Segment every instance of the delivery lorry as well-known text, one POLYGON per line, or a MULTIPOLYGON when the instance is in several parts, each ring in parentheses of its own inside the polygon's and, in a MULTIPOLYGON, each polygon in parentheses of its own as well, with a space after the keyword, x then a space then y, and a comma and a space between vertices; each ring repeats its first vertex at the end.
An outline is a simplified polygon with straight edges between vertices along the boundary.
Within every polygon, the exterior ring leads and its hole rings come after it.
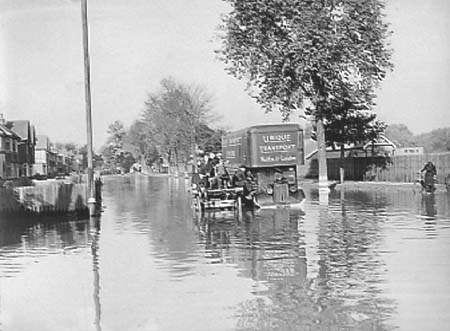
POLYGON ((222 137, 222 153, 228 172, 232 177, 240 169, 244 168, 250 171, 256 182, 255 195, 257 203, 262 206, 271 205, 291 205, 301 203, 305 198, 304 193, 298 182, 298 166, 304 164, 304 142, 303 131, 299 124, 272 124, 253 126, 227 134, 222 137))

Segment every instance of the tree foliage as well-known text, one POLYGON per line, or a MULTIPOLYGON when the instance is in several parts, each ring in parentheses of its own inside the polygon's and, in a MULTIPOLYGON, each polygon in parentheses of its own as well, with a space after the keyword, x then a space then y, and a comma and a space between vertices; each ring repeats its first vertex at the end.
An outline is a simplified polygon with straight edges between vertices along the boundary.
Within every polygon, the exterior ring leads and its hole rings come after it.
POLYGON ((108 131, 109 136, 102 152, 106 165, 112 169, 121 168, 126 171, 137 160, 148 165, 159 162, 163 158, 173 164, 180 162, 187 162, 194 151, 194 145, 205 151, 216 151, 221 149, 221 137, 224 131, 219 129, 211 129, 210 124, 216 119, 212 111, 211 97, 200 87, 180 83, 171 78, 162 79, 160 88, 157 92, 149 93, 148 98, 145 103, 141 118, 134 121, 127 130, 121 121, 116 121, 109 126, 108 131))
POLYGON ((202 88, 177 82, 171 78, 166 78, 161 81, 161 86, 159 91, 155 93, 150 93, 146 102, 142 120, 142 127, 147 150, 157 150, 159 154, 168 158, 171 163, 175 163, 188 160, 195 144, 203 148, 210 138, 215 135, 215 131, 208 126, 213 119, 211 98, 202 88))
POLYGON ((136 120, 129 128, 124 139, 124 149, 128 151, 137 159, 143 157, 147 154, 147 150, 146 141, 147 138, 145 130, 145 123, 140 120, 136 120))
POLYGON ((286 120, 289 116, 290 112, 303 106, 306 99, 313 104, 305 111, 321 119, 331 119, 336 109, 343 109, 342 105, 349 102, 357 109, 365 108, 370 109, 373 104, 374 90, 391 66, 389 61, 390 53, 386 47, 385 40, 388 34, 388 26, 382 21, 384 4, 382 0, 344 0, 340 1, 282 0, 253 0, 247 1, 225 0, 230 3, 233 9, 224 19, 222 27, 222 48, 219 52, 219 56, 228 66, 228 72, 237 77, 247 79, 256 100, 268 111, 279 109, 286 120))
POLYGON ((409 129, 406 125, 402 124, 391 124, 393 125, 388 125, 385 131, 385 135, 393 142, 395 143, 397 147, 411 147, 416 146, 416 140, 413 133, 409 129))
POLYGON ((127 132, 124 125, 121 121, 116 121, 109 125, 108 130, 109 135, 107 139, 106 146, 102 149, 102 154, 106 167, 112 170, 120 169, 122 171, 128 172, 131 166, 135 161, 133 155, 128 151, 124 150, 125 139, 127 132))
POLYGON ((224 18, 222 28, 222 48, 218 51, 220 59, 226 63, 228 72, 240 79, 246 79, 251 93, 266 111, 280 110, 284 121, 288 120, 291 112, 297 109, 304 109, 306 115, 312 115, 312 120, 317 126, 317 140, 319 160, 319 184, 327 183, 326 157, 326 143, 338 143, 342 145, 344 141, 361 139, 365 134, 376 134, 382 127, 382 122, 374 122, 374 118, 366 113, 374 104, 375 90, 392 64, 390 62, 390 52, 385 45, 389 27, 383 21, 384 0, 323 0, 319 1, 303 0, 226 0, 232 7, 232 11, 224 18), (336 134, 346 129, 346 135, 336 134), (372 125, 368 131, 367 125, 372 125))
POLYGON ((376 114, 373 112, 365 110, 363 111, 350 108, 346 111, 334 116, 325 127, 327 145, 333 147, 337 145, 342 146, 346 144, 353 144, 364 143, 370 141, 375 141, 381 133, 383 133, 386 127, 385 123, 376 119, 376 114))
POLYGON ((384 134, 399 147, 412 147, 416 146, 420 147, 424 147, 425 151, 429 153, 450 152, 450 128, 441 128, 433 130, 429 132, 416 135, 404 124, 393 124, 388 126, 384 134))
POLYGON ((439 128, 441 129, 432 130, 431 132, 418 135, 414 139, 417 146, 423 146, 427 152, 450 152, 450 128, 439 128))

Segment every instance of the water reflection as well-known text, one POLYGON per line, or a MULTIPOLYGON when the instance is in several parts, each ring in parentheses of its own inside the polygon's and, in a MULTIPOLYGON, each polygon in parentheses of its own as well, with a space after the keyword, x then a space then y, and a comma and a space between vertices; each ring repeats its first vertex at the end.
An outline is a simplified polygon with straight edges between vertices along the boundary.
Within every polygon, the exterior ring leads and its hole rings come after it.
POLYGON ((90 229, 91 227, 90 235, 92 260, 93 278, 93 293, 95 312, 94 324, 97 331, 101 331, 101 311, 100 288, 100 266, 98 253, 99 249, 100 223, 100 217, 93 217, 89 220, 90 222, 90 229))
POLYGON ((348 330, 435 329, 450 322, 450 315, 445 309, 450 303, 448 296, 450 273, 448 254, 450 239, 450 198, 446 194, 422 195, 407 189, 376 187, 369 189, 336 189, 328 194, 328 203, 321 204, 319 191, 313 187, 305 187, 307 199, 303 210, 278 209, 244 213, 239 217, 233 212, 197 214, 190 209, 188 186, 183 178, 148 177, 140 175, 105 178, 105 211, 100 219, 84 220, 71 219, 45 220, 0 220, 0 278, 1 282, 0 327, 5 330, 28 330, 39 324, 46 330, 72 329, 77 330, 348 330), (45 305, 33 305, 26 302, 45 302, 45 305), (426 299, 429 305, 420 304, 426 299))
POLYGON ((278 210, 247 215, 242 222, 211 222, 211 218, 205 218, 198 224, 200 237, 205 244, 206 256, 218 263, 228 262, 237 264, 243 277, 249 277, 258 282, 255 291, 255 299, 240 303, 237 314, 239 330, 247 330, 372 330, 381 329, 385 318, 392 310, 392 302, 384 302, 373 285, 382 281, 377 273, 373 271, 381 265, 381 260, 368 249, 378 238, 376 220, 364 221, 348 215, 343 205, 340 219, 325 206, 320 206, 318 218, 319 232, 318 238, 319 244, 318 255, 315 261, 320 268, 316 276, 308 275, 306 252, 305 232, 310 231, 310 225, 305 223, 305 213, 300 211, 278 210))
POLYGON ((0 296, 2 300, 0 307, 0 325, 7 330, 27 330, 31 329, 54 330, 61 329, 65 325, 70 325, 72 330, 91 329, 84 324, 88 321, 79 318, 81 313, 85 318, 91 315, 97 330, 101 330, 100 323, 100 276, 98 254, 98 244, 100 233, 100 226, 98 220, 92 223, 85 219, 69 216, 65 217, 39 217, 35 219, 11 218, 2 218, 0 222, 0 296), (91 256, 91 262, 86 264, 85 256, 91 256), (95 281, 88 285, 85 281, 90 278, 95 281), (95 300, 87 300, 86 294, 95 300))
POLYGON ((436 199, 434 194, 422 194, 422 211, 424 211, 423 215, 430 219, 435 219, 437 212, 436 203, 436 199))
POLYGON ((22 270, 24 258, 34 259, 51 254, 64 254, 70 251, 76 252, 81 248, 88 247, 89 243, 89 225, 87 220, 80 220, 75 217, 69 216, 68 217, 48 218, 39 218, 36 220, 32 220, 21 218, 4 217, 0 219, 0 277, 9 277, 22 270))

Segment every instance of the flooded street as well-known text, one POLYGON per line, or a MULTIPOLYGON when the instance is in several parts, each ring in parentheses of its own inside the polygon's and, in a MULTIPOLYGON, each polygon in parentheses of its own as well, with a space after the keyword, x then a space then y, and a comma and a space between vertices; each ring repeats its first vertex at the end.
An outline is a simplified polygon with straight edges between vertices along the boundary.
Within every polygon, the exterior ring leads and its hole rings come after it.
POLYGON ((210 214, 202 218, 192 214, 185 179, 131 175, 104 178, 104 212, 99 220, 62 219, 28 222, 2 218, 0 226, 0 330, 279 330, 450 330, 450 194, 421 195, 408 187, 378 186, 337 190, 330 194, 328 207, 320 204, 317 189, 306 186, 307 200, 302 210, 264 210, 234 218, 231 212, 210 214))

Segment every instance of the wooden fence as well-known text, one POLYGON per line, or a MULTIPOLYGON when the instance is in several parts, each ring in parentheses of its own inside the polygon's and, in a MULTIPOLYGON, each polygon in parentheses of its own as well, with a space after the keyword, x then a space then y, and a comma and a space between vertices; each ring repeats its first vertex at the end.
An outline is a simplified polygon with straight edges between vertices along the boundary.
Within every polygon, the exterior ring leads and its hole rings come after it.
POLYGON ((430 154, 416 155, 408 155, 396 156, 392 158, 392 164, 389 164, 386 169, 377 168, 374 180, 380 181, 403 182, 412 182, 417 178, 417 174, 423 167, 426 162, 431 161, 436 166, 438 183, 444 183, 446 178, 450 173, 450 153, 428 153, 430 154))
MULTIPOLYGON (((450 153, 430 153, 421 155, 407 155, 395 156, 389 159, 377 157, 377 158, 366 157, 356 158, 347 158, 344 162, 346 180, 355 180, 359 181, 364 180, 395 182, 412 182, 418 177, 418 173, 423 167, 426 162, 431 161, 436 166, 437 172, 438 183, 444 183, 446 178, 450 173, 450 153)), ((329 179, 335 180, 339 180, 339 175, 340 159, 327 159, 328 175, 329 179)), ((306 177, 314 178, 318 178, 318 159, 314 159, 302 170, 306 177)))

